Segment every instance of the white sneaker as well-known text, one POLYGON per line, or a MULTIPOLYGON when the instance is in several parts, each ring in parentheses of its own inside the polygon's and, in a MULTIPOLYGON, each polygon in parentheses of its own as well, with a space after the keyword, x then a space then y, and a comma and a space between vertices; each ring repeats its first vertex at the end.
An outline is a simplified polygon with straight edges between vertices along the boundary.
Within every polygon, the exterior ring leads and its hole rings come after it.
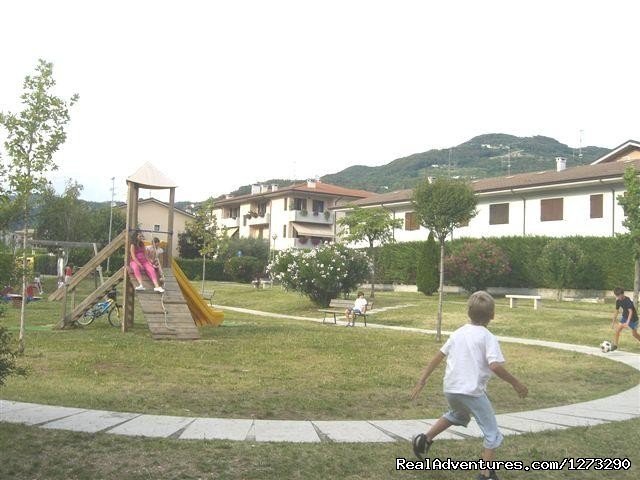
POLYGON ((160 293, 164 293, 165 291, 166 290, 162 287, 156 287, 155 286, 154 291, 160 293))
POLYGON ((137 291, 144 291, 146 290, 144 286, 143 285, 139 285, 134 289, 137 291))

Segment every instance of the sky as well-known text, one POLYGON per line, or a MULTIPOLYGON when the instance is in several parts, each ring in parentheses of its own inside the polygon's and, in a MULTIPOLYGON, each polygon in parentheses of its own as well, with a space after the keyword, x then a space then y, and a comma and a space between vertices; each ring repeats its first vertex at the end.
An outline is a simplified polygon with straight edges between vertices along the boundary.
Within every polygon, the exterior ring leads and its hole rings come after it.
MULTIPOLYGON (((147 161, 176 182, 177 201, 199 201, 273 178, 309 178, 335 173, 353 165, 379 166, 405 156, 435 148, 449 148, 484 133, 505 133, 520 136, 547 135, 573 147, 593 145, 610 149, 630 139, 640 139, 640 73, 638 24, 640 2, 621 0, 594 2, 531 0, 510 1, 298 0, 123 1, 3 0, 0 4, 0 29, 3 38, 0 62, 0 111, 19 111, 23 78, 34 71, 39 57, 54 63, 55 93, 66 99, 77 92, 81 99, 72 108, 67 141, 54 157, 59 168, 50 178, 60 193, 69 178, 84 185, 81 199, 99 201, 126 200, 126 179, 147 161)), ((167 200, 167 191, 142 191, 142 195, 167 200)))

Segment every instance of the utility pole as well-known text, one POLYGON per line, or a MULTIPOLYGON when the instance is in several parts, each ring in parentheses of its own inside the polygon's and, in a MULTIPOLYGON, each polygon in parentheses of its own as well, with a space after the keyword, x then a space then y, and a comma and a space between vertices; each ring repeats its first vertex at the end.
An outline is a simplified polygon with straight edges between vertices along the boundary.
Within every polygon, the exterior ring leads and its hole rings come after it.
MULTIPOLYGON (((110 215, 109 225, 108 240, 108 244, 110 244, 111 240, 112 233, 113 213, 114 202, 115 186, 115 177, 111 177, 112 183, 111 192, 110 215)), ((107 262, 107 272, 111 273, 110 270, 110 257, 108 257, 107 262)))

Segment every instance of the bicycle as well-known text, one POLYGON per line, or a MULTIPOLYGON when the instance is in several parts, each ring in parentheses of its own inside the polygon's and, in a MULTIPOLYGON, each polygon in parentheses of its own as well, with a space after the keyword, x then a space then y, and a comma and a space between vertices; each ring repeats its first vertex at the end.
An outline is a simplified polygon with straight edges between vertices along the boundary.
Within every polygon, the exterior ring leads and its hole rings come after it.
POLYGON ((78 323, 83 326, 89 326, 95 319, 107 314, 108 320, 111 325, 118 328, 121 324, 122 318, 122 305, 118 304, 116 301, 117 294, 115 289, 111 289, 105 296, 104 300, 94 305, 84 312, 83 316, 77 319, 78 323))

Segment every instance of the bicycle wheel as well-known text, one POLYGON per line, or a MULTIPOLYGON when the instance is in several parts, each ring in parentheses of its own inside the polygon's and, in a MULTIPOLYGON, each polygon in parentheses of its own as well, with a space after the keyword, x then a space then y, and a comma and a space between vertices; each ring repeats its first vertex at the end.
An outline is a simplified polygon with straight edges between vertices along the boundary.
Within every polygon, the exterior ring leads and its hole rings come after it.
POLYGON ((115 327, 120 327, 122 319, 122 310, 121 305, 114 304, 110 310, 108 316, 108 320, 111 325, 115 327))
POLYGON ((87 326, 93 322, 96 316, 96 307, 94 306, 85 311, 83 315, 76 320, 76 322, 83 326, 87 326))

